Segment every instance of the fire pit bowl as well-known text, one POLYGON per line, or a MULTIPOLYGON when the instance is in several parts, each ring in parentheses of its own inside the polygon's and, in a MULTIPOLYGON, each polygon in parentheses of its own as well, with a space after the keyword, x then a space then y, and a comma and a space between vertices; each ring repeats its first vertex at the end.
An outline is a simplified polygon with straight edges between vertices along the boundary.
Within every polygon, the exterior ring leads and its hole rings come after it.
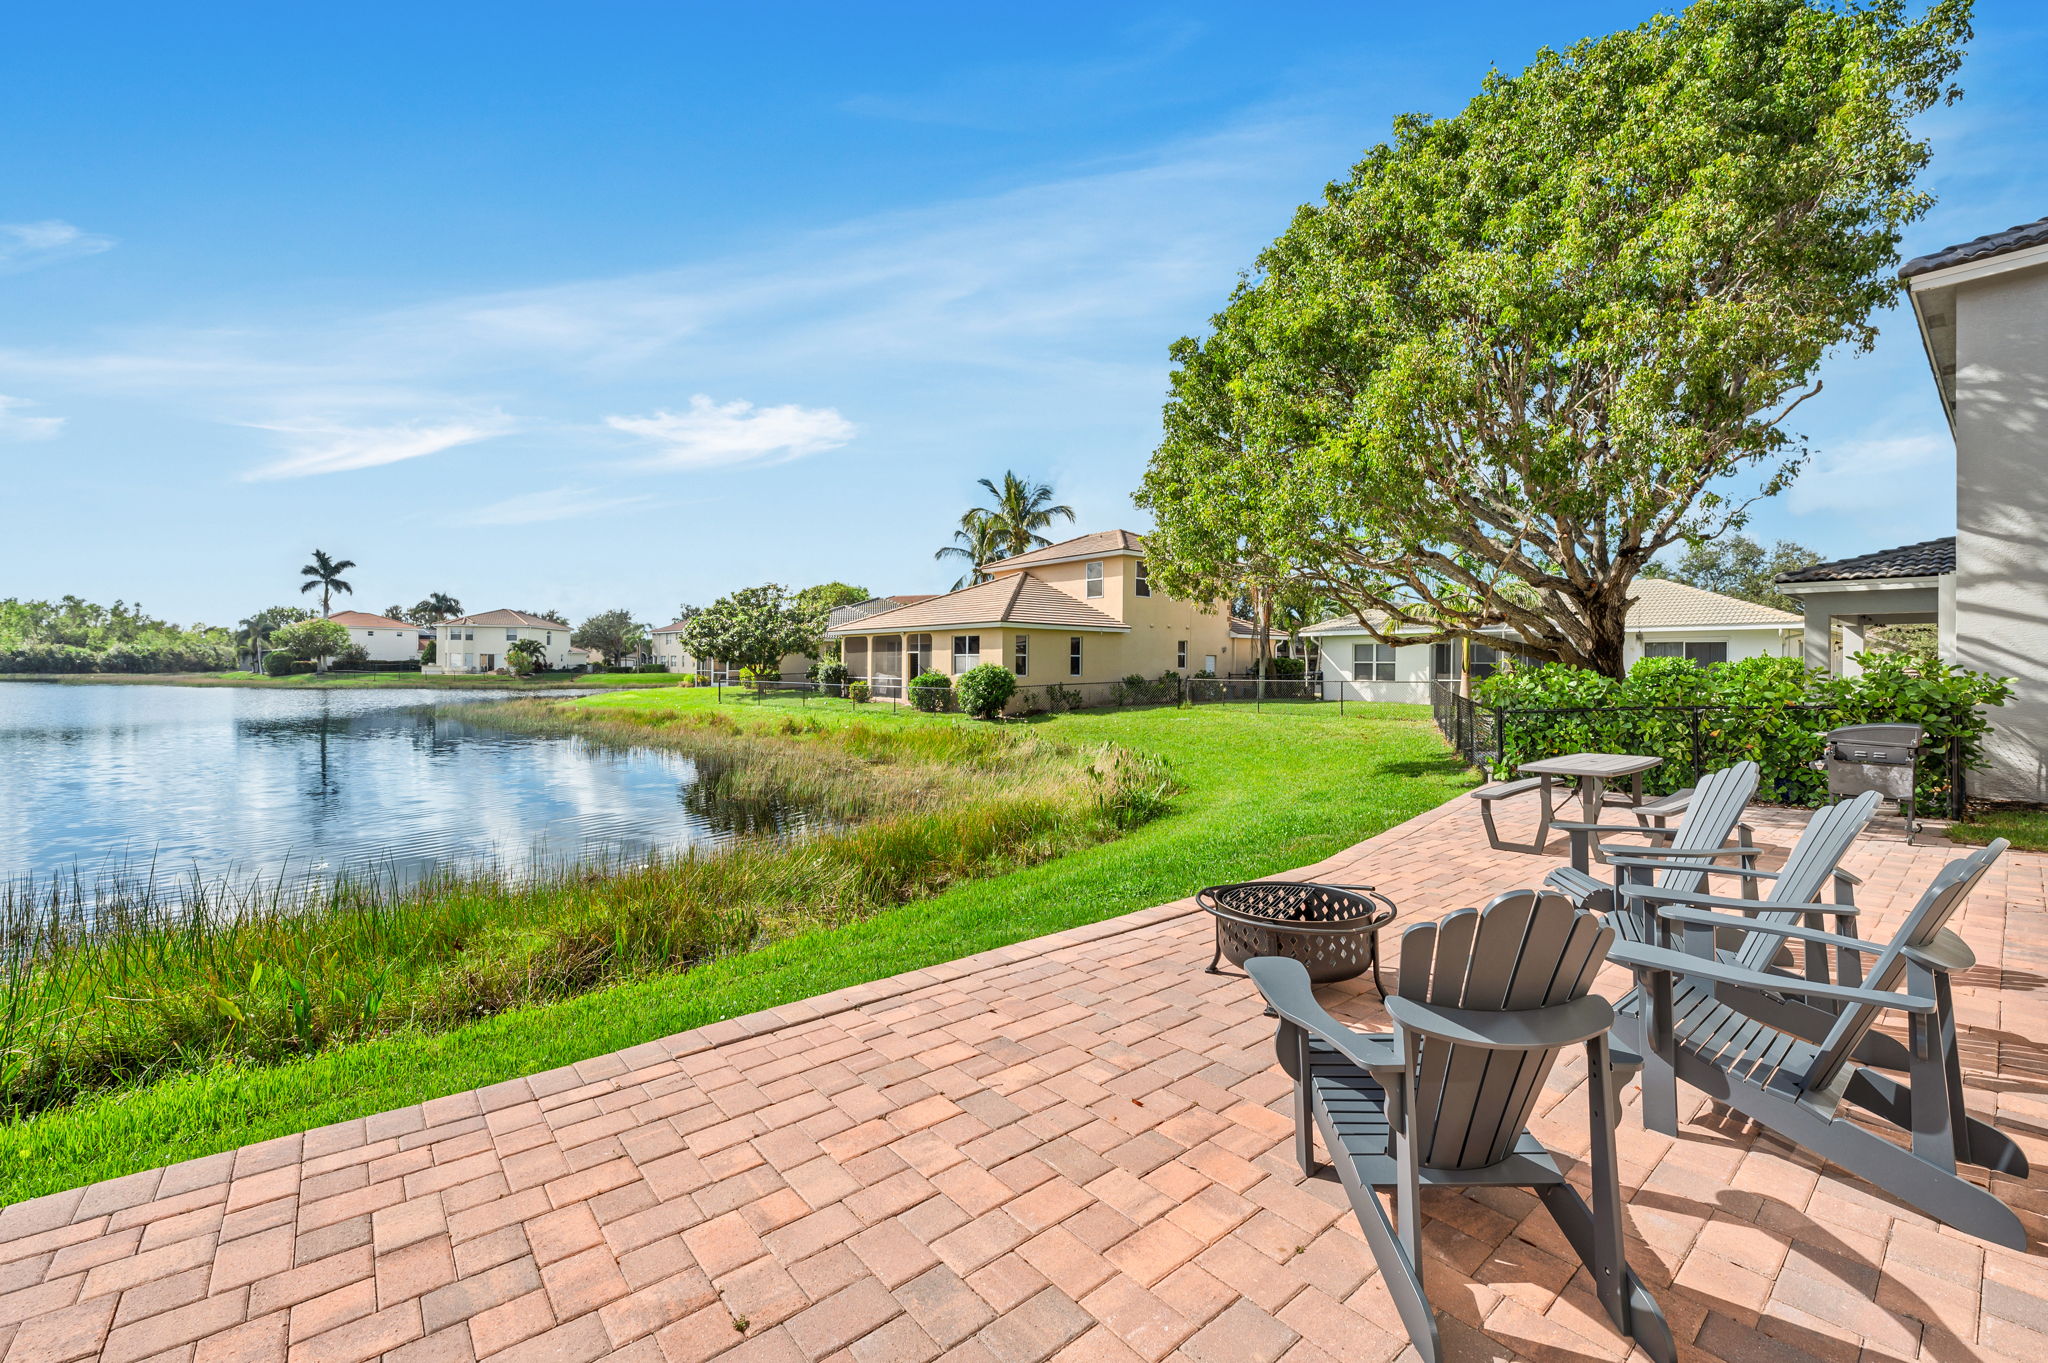
POLYGON ((1396 917, 1396 905, 1371 887, 1279 881, 1255 881, 1208 887, 1198 892, 1196 902, 1216 920, 1216 952, 1207 971, 1220 974, 1219 963, 1226 959, 1238 967, 1256 956, 1285 956, 1303 963, 1315 985, 1355 978, 1371 970, 1375 988, 1385 995, 1379 975, 1378 932, 1396 917))

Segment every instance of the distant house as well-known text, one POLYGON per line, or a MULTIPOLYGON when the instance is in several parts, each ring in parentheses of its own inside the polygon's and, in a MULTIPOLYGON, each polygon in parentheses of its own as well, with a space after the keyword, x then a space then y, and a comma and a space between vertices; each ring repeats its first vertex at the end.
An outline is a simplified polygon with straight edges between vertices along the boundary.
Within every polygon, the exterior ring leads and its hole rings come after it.
POLYGON ((954 676, 986 661, 1002 664, 1015 673, 1022 685, 1101 683, 1137 674, 1153 678, 1163 672, 1221 671, 1230 665, 1232 642, 1229 616, 1219 608, 1176 600, 1153 588, 1145 567, 1143 537, 1129 531, 1115 530, 1085 535, 980 567, 992 580, 949 593, 913 600, 829 626, 825 638, 840 642, 843 661, 856 679, 869 681, 878 697, 901 697, 905 680, 930 669, 954 676))
MULTIPOLYGON (((1802 632, 1801 616, 1664 579, 1638 578, 1629 588, 1634 599, 1626 621, 1625 666, 1645 657, 1682 657, 1702 666, 1760 656, 1797 656, 1802 632)), ((1458 682, 1468 657, 1460 644, 1393 646, 1370 639, 1355 618, 1342 617, 1318 623, 1303 631, 1304 641, 1318 645, 1326 696, 1375 701, 1426 702, 1432 682, 1458 682)), ((1474 644, 1469 659, 1474 679, 1492 673, 1500 660, 1495 648, 1474 644)))
POLYGON ((389 617, 353 610, 334 613, 326 618, 347 628, 351 645, 362 647, 370 660, 390 662, 415 661, 433 636, 432 629, 389 617))
POLYGON ((2048 217, 1912 258, 1902 266, 1936 392, 1954 437, 1956 465, 1956 535, 1813 566, 1780 579, 1781 589, 1802 599, 1807 621, 1805 657, 1816 666, 1854 670, 1853 654, 1872 625, 1932 623, 1942 658, 1964 667, 2014 678, 2013 697, 1995 713, 1986 748, 1989 770, 1971 779, 1971 792, 1999 800, 2048 801, 2048 573, 2048 478, 2044 478, 2044 430, 2048 430, 2048 217), (1829 644, 1834 631, 1843 639, 1839 654, 1829 644))
POLYGON ((423 670, 441 673, 487 673, 506 668, 506 653, 512 643, 525 638, 539 639, 545 647, 546 668, 559 671, 570 666, 570 626, 560 621, 550 620, 513 610, 494 610, 450 620, 434 627, 437 661, 423 670))

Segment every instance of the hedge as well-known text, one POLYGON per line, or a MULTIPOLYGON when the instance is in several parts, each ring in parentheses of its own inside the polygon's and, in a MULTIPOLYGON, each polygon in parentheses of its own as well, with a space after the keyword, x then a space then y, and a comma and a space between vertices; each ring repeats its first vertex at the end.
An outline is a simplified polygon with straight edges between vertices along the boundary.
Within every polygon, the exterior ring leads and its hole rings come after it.
POLYGON ((151 673, 225 671, 237 666, 234 651, 226 646, 195 642, 161 645, 117 645, 98 651, 64 644, 27 644, 0 648, 0 673, 151 673))
POLYGON ((1928 733, 1917 775, 1917 802, 1924 811, 1942 809, 1950 788, 1950 740, 1960 738, 1965 767, 1978 767, 1991 721, 1984 707, 2002 705, 2010 694, 2010 680, 1960 669, 1923 655, 1871 652, 1853 655, 1864 672, 1856 677, 1834 677, 1790 658, 1755 658, 1703 668, 1681 658, 1640 659, 1620 681, 1582 669, 1554 666, 1509 668, 1481 681, 1473 699, 1496 711, 1500 732, 1496 773, 1505 776, 1525 762, 1580 751, 1630 752, 1662 757, 1663 764, 1645 775, 1645 788, 1659 795, 1696 782, 1700 774, 1744 759, 1757 761, 1762 773, 1758 799, 1772 803, 1813 806, 1828 800, 1825 774, 1814 769, 1827 731, 1849 724, 1887 722, 1920 724, 1928 733))

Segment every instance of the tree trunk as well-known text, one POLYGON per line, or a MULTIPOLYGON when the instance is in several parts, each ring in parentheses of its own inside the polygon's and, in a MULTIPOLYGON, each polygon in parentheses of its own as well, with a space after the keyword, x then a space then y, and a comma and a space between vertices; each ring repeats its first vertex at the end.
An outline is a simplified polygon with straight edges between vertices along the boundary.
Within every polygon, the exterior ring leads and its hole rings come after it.
POLYGON ((1271 595, 1266 589, 1258 589, 1255 593, 1257 608, 1257 676, 1256 697, 1262 703, 1265 694, 1267 678, 1271 670, 1271 595))
POLYGON ((1609 588, 1598 597, 1585 603, 1585 617, 1592 634, 1588 655, 1589 667, 1600 674, 1619 679, 1626 675, 1625 654, 1628 589, 1624 586, 1609 588))

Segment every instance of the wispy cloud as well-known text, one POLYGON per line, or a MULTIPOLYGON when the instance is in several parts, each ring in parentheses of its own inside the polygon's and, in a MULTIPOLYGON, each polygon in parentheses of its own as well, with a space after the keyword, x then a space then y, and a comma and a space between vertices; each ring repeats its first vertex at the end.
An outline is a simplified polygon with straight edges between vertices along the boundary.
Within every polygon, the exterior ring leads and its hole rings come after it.
POLYGON ((482 526, 526 525, 582 517, 649 503, 654 499, 648 495, 607 495, 586 487, 568 486, 506 498, 456 518, 462 524, 482 526))
POLYGON ((1820 453, 1787 494, 1788 507, 1794 514, 1895 512, 1899 510, 1898 490, 1902 483, 1917 484, 1926 473, 1944 469, 1953 463, 1954 445, 1945 437, 1934 433, 1846 440, 1820 453))
POLYGON ((649 468, 698 469, 785 462, 842 446, 854 438, 857 428, 835 409, 787 405, 759 408, 746 401, 715 402, 710 396, 694 395, 686 412, 660 410, 648 416, 608 416, 605 423, 617 430, 642 437, 662 447, 659 454, 646 462, 649 468))
POLYGON ((27 223, 0 223, 0 273, 20 272, 64 260, 106 251, 114 245, 114 238, 85 231, 69 223, 54 219, 27 223))
POLYGON ((364 469, 414 459, 503 434, 513 427, 509 420, 496 414, 482 420, 462 420, 428 424, 418 422, 380 426, 347 426, 323 423, 303 424, 267 424, 260 427, 286 436, 288 457, 245 472, 244 480, 284 479, 364 469))
POLYGON ((63 417, 23 415, 18 409, 38 405, 28 399, 0 394, 0 440, 15 441, 33 441, 49 439, 59 434, 65 422, 63 417))

